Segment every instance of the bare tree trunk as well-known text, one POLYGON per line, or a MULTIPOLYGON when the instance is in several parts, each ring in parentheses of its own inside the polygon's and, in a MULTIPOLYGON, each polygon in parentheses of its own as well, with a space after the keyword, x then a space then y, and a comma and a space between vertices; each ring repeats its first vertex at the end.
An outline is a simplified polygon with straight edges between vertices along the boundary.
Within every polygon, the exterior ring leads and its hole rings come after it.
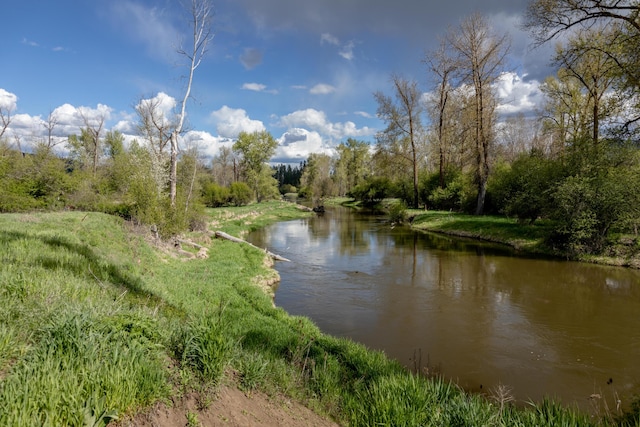
POLYGON ((207 51, 208 43, 212 40, 213 36, 211 32, 212 6, 209 0, 191 0, 190 11, 191 23, 193 32, 191 49, 188 51, 179 48, 178 53, 186 57, 189 61, 189 70, 185 92, 181 105, 181 110, 178 117, 178 123, 171 136, 170 183, 170 204, 175 209, 177 192, 177 169, 178 147, 178 138, 183 129, 186 113, 186 104, 190 96, 193 80, 194 73, 200 64, 207 51))
POLYGON ((178 144, 178 130, 176 129, 172 134, 170 140, 171 144, 170 157, 170 174, 169 178, 170 184, 170 201, 171 207, 175 208, 177 195, 177 166, 178 144))
POLYGON ((91 144, 92 170, 93 175, 95 176, 97 172, 97 168, 101 146, 100 148, 100 143, 101 133, 103 129, 106 118, 106 114, 102 113, 94 120, 89 116, 89 113, 84 110, 84 107, 79 107, 78 112, 83 121, 87 132, 91 139, 89 142, 91 144))
POLYGON ((194 152, 194 163, 193 172, 188 193, 185 204, 185 214, 188 213, 189 204, 192 196, 194 184, 197 174, 197 165, 198 167, 197 158, 197 146, 194 152))

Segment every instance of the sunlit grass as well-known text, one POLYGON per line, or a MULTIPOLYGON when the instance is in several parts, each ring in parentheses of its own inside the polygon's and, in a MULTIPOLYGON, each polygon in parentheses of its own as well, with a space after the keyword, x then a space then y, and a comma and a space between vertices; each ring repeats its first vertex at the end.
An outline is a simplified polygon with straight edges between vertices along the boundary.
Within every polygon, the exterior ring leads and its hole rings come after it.
POLYGON ((532 252, 549 254, 553 251, 545 245, 545 240, 552 228, 551 224, 547 221, 538 221, 533 224, 522 224, 515 219, 498 216, 479 216, 440 211, 408 210, 409 215, 413 217, 412 226, 417 229, 440 232, 505 244, 521 250, 532 252))
MULTIPOLYGON (((240 387, 247 392, 257 389, 301 400, 316 410, 346 425, 488 425, 521 426, 615 424, 612 419, 592 420, 572 410, 546 402, 524 410, 465 393, 449 382, 413 375, 386 356, 351 341, 324 335, 308 318, 291 316, 273 305, 271 298, 253 284, 253 278, 266 272, 261 250, 218 239, 208 239, 209 258, 184 260, 150 246, 141 235, 132 234, 122 220, 104 215, 71 212, 56 214, 0 215, 0 425, 105 425, 111 418, 136 411, 156 400, 195 389, 205 390, 218 384, 230 368, 237 376, 240 387)), ((220 230, 240 236, 246 231, 280 219, 290 219, 307 215, 291 204, 276 203, 208 211, 213 221, 209 231, 220 230)), ((626 425, 639 424, 636 416, 630 415, 626 425)))
POLYGON ((270 201, 256 205, 254 204, 245 206, 210 209, 206 210, 211 219, 210 229, 213 231, 217 230, 221 230, 233 235, 239 237, 247 233, 261 228, 274 222, 300 218, 313 215, 313 213, 302 210, 300 205, 294 203, 282 201, 270 201))

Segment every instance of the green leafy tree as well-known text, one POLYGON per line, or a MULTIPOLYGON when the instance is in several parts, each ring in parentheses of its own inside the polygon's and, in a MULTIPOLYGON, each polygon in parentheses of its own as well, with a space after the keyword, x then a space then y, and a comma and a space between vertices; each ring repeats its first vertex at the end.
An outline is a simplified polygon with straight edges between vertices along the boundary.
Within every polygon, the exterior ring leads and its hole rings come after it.
POLYGON ((371 156, 370 147, 368 143, 350 138, 345 143, 339 144, 336 148, 338 155, 335 165, 335 174, 338 188, 337 190, 339 195, 345 195, 366 178, 370 173, 370 166, 371 156))
POLYGON ((621 109, 615 106, 616 97, 606 96, 610 91, 615 80, 618 67, 615 60, 606 51, 611 40, 615 35, 615 30, 607 29, 591 29, 575 33, 569 40, 564 47, 558 47, 554 61, 568 77, 578 82, 581 90, 584 94, 584 106, 591 111, 587 118, 591 129, 591 138, 594 144, 599 143, 600 135, 601 121, 617 114, 621 109))
POLYGON ((332 161, 331 157, 325 154, 318 154, 314 153, 309 156, 307 163, 301 178, 301 185, 306 196, 311 198, 314 207, 321 207, 326 197, 334 195, 334 183, 331 175, 332 161))
MULTIPOLYGON (((640 52, 638 48, 640 41, 640 3, 636 0, 532 0, 529 4, 523 26, 531 32, 536 45, 541 45, 559 37, 566 33, 572 34, 585 29, 606 28, 610 33, 607 44, 597 43, 594 47, 595 53, 611 60, 611 64, 617 68, 616 73, 619 79, 617 90, 626 94, 622 97, 627 100, 627 111, 631 112, 624 117, 620 126, 620 132, 630 133, 640 120, 640 99, 636 96, 640 87, 640 52)), ((587 41, 587 47, 591 46, 591 41, 587 41)))
POLYGON ((268 131, 257 131, 252 133, 240 132, 238 139, 233 145, 233 149, 240 157, 240 162, 241 176, 254 193, 255 197, 258 202, 277 193, 278 189, 277 181, 273 179, 271 170, 267 163, 274 153, 278 143, 268 131), (273 192, 271 187, 275 187, 275 193, 273 192))

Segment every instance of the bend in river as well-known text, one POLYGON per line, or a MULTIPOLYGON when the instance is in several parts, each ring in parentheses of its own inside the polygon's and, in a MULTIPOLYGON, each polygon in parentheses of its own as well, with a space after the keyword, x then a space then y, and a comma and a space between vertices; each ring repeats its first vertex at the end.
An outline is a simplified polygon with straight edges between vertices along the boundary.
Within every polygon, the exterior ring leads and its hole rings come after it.
POLYGON ((550 259, 522 257, 503 247, 413 231, 406 227, 392 227, 383 217, 336 207, 319 217, 278 223, 252 233, 247 240, 290 259, 291 263, 276 263, 282 279, 275 295, 276 304, 292 314, 308 316, 326 333, 355 340, 371 348, 381 350, 413 370, 441 374, 468 390, 491 394, 502 384, 520 402, 551 397, 586 410, 601 411, 606 403, 611 410, 620 402, 625 407, 640 389, 640 271, 550 259))

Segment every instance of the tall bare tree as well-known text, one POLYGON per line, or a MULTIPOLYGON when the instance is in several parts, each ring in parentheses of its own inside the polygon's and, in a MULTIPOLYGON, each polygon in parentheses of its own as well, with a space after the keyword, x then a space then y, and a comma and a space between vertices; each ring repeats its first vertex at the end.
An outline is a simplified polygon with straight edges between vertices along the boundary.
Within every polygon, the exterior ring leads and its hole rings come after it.
POLYGON ((2 105, 0 103, 0 139, 2 138, 11 123, 12 119, 12 114, 13 108, 12 106, 2 105))
POLYGON ((188 7, 190 15, 190 28, 192 31, 189 47, 182 47, 178 49, 178 53, 185 59, 188 65, 188 70, 187 80, 183 97, 177 119, 177 123, 170 136, 171 149, 170 158, 170 198, 171 206, 175 208, 177 189, 178 138, 182 131, 185 123, 186 115, 186 104, 191 95, 192 85, 195 71, 199 66, 208 49, 209 42, 213 39, 212 27, 213 11, 213 7, 210 0, 189 0, 188 7))
POLYGON ((476 13, 467 18, 459 28, 448 32, 447 41, 453 50, 457 63, 457 72, 461 83, 469 86, 473 92, 475 133, 476 177, 478 193, 475 214, 479 215, 483 214, 490 164, 491 147, 494 136, 496 98, 491 86, 496 82, 503 70, 504 61, 509 49, 510 44, 507 35, 499 36, 493 34, 487 20, 481 15, 476 13))
POLYGON ((448 54, 446 42, 443 40, 437 50, 427 54, 424 61, 427 65, 432 77, 433 95, 431 98, 431 108, 428 113, 432 116, 432 120, 436 125, 436 135, 438 151, 439 186, 443 188, 445 184, 444 177, 447 158, 447 144, 446 135, 448 115, 450 108, 450 95, 453 89, 451 82, 452 78, 457 66, 456 61, 448 54))
POLYGON ((588 27, 597 21, 612 20, 623 22, 640 34, 640 3, 636 0, 532 0, 529 4, 525 18, 524 27, 530 30, 538 44, 547 42, 566 31, 578 27, 588 27))
POLYGON ((391 79, 394 90, 395 99, 378 91, 374 95, 378 105, 377 115, 386 123, 387 127, 383 132, 384 137, 379 139, 393 142, 406 138, 410 145, 410 154, 413 176, 413 207, 418 208, 419 201, 418 182, 418 163, 419 141, 422 132, 421 115, 423 111, 423 105, 421 101, 422 94, 419 90, 417 82, 397 75, 392 75, 391 79))
POLYGON ((96 175, 99 158, 101 153, 101 142, 103 128, 107 117, 105 112, 99 112, 96 114, 92 114, 87 108, 81 107, 77 110, 85 126, 82 132, 83 136, 83 140, 87 151, 91 159, 92 171, 93 175, 96 175))
POLYGON ((44 141, 44 145, 47 151, 51 151, 54 147, 62 142, 59 138, 56 142, 55 133, 55 129, 58 125, 59 119, 54 109, 48 113, 47 120, 42 122, 42 124, 45 129, 46 133, 46 140, 44 141))
POLYGON ((237 173, 237 161, 234 153, 231 147, 225 146, 221 146, 219 152, 219 154, 212 159, 212 171, 216 183, 222 186, 228 187, 234 182, 238 180, 237 173))
MULTIPOLYGON (((175 125, 175 116, 173 111, 168 112, 168 106, 163 103, 169 98, 160 93, 154 97, 139 100, 135 106, 135 110, 138 116, 138 122, 137 126, 139 134, 146 143, 146 146, 152 154, 151 161, 151 169, 152 175, 159 193, 165 192, 169 177, 167 166, 168 168, 170 156, 166 149, 171 139, 171 135, 175 125)), ((174 105, 169 105, 172 109, 174 105)))
POLYGON ((162 99, 160 94, 152 98, 140 99, 135 108, 138 118, 138 132, 147 143, 154 154, 160 158, 164 156, 166 146, 170 141, 171 135, 174 125, 171 121, 172 117, 167 117, 162 104, 162 99))

